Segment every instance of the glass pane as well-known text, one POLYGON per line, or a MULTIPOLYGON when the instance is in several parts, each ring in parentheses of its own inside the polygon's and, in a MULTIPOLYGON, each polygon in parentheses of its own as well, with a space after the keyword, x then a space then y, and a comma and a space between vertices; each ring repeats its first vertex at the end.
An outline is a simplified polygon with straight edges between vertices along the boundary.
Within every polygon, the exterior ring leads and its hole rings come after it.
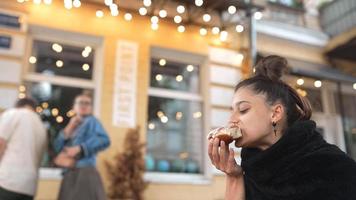
POLYGON ((57 85, 52 85, 46 82, 39 83, 27 83, 26 86, 29 95, 37 101, 38 101, 39 105, 36 110, 40 115, 48 129, 49 145, 48 151, 45 155, 42 166, 46 167, 50 167, 54 166, 52 161, 56 153, 53 150, 53 142, 60 130, 66 126, 69 121, 70 117, 74 115, 73 111, 71 110, 72 106, 75 96, 84 92, 88 92, 91 93, 92 91, 88 91, 81 88, 59 86, 57 85))
POLYGON ((29 60, 31 67, 30 66, 31 71, 48 75, 57 75, 64 76, 87 79, 91 79, 93 71, 92 69, 93 63, 94 51, 90 46, 82 47, 74 46, 52 42, 42 41, 38 40, 34 40, 32 50, 31 56, 29 60))
POLYGON ((316 89, 302 88, 306 93, 305 93, 307 98, 310 102, 313 110, 315 112, 323 112, 323 106, 322 102, 321 91, 316 89))
POLYGON ((199 82, 199 70, 198 66, 194 65, 186 64, 182 63, 178 63, 163 59, 151 59, 151 78, 150 76, 151 83, 151 87, 170 89, 194 93, 198 93, 200 85, 199 82))
POLYGON ((148 117, 146 168, 148 171, 163 172, 188 173, 202 173, 203 167, 203 145, 202 138, 204 138, 203 134, 202 117, 202 106, 200 102, 189 101, 156 97, 149 97, 149 104, 148 117))
POLYGON ((337 110, 338 111, 336 112, 341 114, 341 109, 340 111, 341 107, 343 110, 344 132, 345 135, 348 152, 355 160, 356 158, 356 105, 356 96, 354 95, 348 94, 344 94, 340 97, 338 93, 334 93, 334 97, 336 105, 337 110), (340 104, 340 103, 340 98, 342 102, 342 104, 340 104))

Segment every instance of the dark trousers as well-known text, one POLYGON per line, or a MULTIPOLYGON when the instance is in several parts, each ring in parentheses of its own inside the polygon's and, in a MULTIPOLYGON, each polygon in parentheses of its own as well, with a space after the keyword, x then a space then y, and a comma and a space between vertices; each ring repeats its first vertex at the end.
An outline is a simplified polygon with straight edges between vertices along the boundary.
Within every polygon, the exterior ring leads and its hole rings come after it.
POLYGON ((10 191, 7 190, 1 187, 0 188, 0 200, 32 200, 34 199, 33 196, 29 196, 29 195, 22 194, 10 191))

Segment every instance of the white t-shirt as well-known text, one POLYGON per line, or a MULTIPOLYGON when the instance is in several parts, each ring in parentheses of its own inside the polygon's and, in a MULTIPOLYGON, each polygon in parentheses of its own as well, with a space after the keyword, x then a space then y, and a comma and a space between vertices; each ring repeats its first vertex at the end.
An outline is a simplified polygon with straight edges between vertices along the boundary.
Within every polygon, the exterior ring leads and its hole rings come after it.
POLYGON ((5 111, 0 117, 0 137, 6 141, 7 145, 3 155, 0 161, 0 186, 7 190, 23 194, 34 196, 36 192, 37 188, 38 172, 43 155, 47 145, 47 137, 46 130, 39 116, 34 112, 25 108, 15 108, 5 111))

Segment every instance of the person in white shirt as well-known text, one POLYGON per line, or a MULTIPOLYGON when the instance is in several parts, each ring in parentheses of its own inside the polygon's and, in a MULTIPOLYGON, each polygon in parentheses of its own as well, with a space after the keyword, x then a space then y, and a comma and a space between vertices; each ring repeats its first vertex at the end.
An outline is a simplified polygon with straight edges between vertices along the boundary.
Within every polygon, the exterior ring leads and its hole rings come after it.
POLYGON ((40 118, 35 111, 36 102, 28 97, 17 101, 15 108, 9 109, 4 112, 0 115, 0 200, 32 200, 36 194, 38 177, 38 172, 42 158, 47 146, 47 135, 46 130, 40 118))

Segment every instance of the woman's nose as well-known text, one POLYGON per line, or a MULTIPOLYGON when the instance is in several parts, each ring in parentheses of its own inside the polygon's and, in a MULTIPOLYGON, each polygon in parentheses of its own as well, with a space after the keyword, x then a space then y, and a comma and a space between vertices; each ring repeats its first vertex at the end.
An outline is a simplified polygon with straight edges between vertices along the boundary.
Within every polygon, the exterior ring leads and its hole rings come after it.
POLYGON ((238 126, 239 122, 240 121, 238 116, 233 114, 230 116, 229 122, 228 122, 230 126, 238 126))

